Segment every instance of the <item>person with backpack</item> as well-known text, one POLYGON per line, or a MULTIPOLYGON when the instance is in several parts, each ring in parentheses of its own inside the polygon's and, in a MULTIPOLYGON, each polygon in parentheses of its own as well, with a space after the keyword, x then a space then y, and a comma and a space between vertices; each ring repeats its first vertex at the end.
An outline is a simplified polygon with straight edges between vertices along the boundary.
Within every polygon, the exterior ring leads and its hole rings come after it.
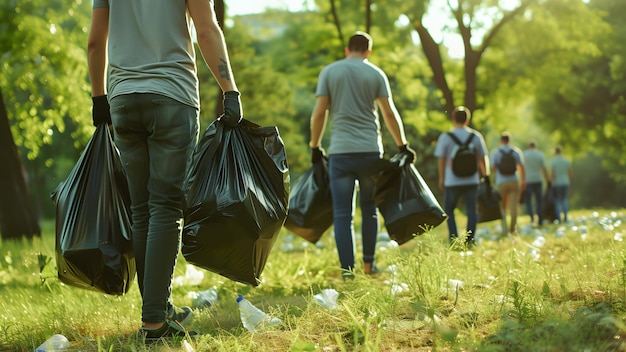
POLYGON ((483 137, 481 133, 469 127, 471 116, 470 110, 462 105, 452 110, 451 117, 454 128, 449 132, 440 134, 436 145, 434 154, 438 159, 439 188, 444 191, 444 210, 448 216, 447 223, 450 243, 452 243, 459 237, 454 212, 460 199, 463 198, 467 217, 467 225, 465 229, 467 236, 465 240, 468 245, 473 245, 477 222, 477 197, 481 175, 488 178, 485 159, 489 154, 483 137))
POLYGON ((511 144, 511 134, 505 130, 500 137, 500 145, 491 155, 491 170, 496 176, 496 187, 501 197, 502 223, 503 236, 506 237, 510 234, 516 234, 518 206, 521 192, 525 190, 526 186, 524 163, 523 154, 521 150, 511 144), (507 227, 507 208, 510 212, 510 226, 507 227))

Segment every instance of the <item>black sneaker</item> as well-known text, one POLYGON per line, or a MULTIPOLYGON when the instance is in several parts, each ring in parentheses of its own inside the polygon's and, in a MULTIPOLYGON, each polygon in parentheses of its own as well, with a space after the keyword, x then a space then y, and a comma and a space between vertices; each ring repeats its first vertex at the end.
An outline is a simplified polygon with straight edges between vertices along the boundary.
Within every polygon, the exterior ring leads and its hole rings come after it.
POLYGON ((181 307, 177 307, 172 305, 169 311, 166 315, 166 320, 171 321, 175 321, 181 324, 181 325, 185 325, 192 321, 193 317, 193 313, 191 308, 186 306, 181 307))
POLYGON ((187 330, 180 324, 176 321, 166 321, 160 328, 154 329, 150 329, 142 327, 139 332, 139 336, 147 343, 155 342, 162 338, 193 336, 197 335, 197 331, 187 330))
POLYGON ((342 273, 342 277, 343 281, 350 280, 354 280, 355 278, 355 276, 353 272, 352 271, 344 270, 342 273))

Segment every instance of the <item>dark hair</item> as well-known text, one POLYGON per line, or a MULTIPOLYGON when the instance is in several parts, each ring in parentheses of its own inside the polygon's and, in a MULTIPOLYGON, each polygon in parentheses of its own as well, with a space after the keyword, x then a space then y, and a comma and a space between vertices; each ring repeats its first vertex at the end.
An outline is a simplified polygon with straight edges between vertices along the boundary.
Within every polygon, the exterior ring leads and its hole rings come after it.
POLYGON ((372 45, 373 43, 372 39, 370 35, 364 32, 359 31, 349 38, 348 49, 353 52, 357 52, 364 53, 367 51, 372 49, 372 45))
POLYGON ((471 113, 469 109, 464 106, 458 106, 453 110, 452 114, 452 118, 458 123, 464 123, 471 118, 471 113))
POLYGON ((510 132, 506 131, 505 131, 501 133, 500 140, 506 143, 509 143, 511 138, 511 136, 510 132))

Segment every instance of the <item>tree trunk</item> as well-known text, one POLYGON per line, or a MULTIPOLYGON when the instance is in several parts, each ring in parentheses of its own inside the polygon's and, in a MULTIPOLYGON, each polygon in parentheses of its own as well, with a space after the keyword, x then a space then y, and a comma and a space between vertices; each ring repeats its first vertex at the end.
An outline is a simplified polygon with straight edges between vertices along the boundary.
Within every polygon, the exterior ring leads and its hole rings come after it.
POLYGON ((426 28, 421 25, 421 20, 415 22, 414 28, 417 32, 419 36, 423 51, 433 72, 433 79, 438 88, 442 91, 445 100, 444 105, 446 114, 450 114, 454 107, 454 103, 453 94, 447 83, 445 75, 445 71, 443 67, 439 44, 436 43, 426 28))
POLYGON ((347 46, 347 44, 344 40, 344 39, 339 18, 338 17, 337 11, 336 4, 334 0, 330 0, 332 15, 333 21, 337 30, 338 36, 339 39, 343 46, 347 46))
POLYGON ((365 29, 366 33, 370 33, 371 29, 372 22, 371 19, 371 12, 372 0, 366 0, 366 9, 365 7, 366 14, 365 12, 366 20, 365 29))
POLYGON ((5 171, 0 172, 0 234, 3 239, 12 239, 19 238, 23 236, 30 238, 41 235, 41 231, 35 211, 31 200, 29 196, 24 169, 18 154, 11 132, 6 107, 4 103, 1 89, 0 92, 0 163, 5 171))

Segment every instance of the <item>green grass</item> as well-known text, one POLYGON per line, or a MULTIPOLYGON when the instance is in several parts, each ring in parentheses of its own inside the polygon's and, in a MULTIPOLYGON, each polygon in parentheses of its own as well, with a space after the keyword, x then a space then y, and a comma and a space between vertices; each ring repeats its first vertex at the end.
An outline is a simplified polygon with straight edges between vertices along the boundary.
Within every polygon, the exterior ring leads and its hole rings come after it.
MULTIPOLYGON (((197 309, 192 327, 203 334, 186 342, 178 340, 145 346, 133 337, 140 325, 141 303, 136 282, 126 296, 113 296, 64 285, 57 279, 54 258, 40 271, 40 260, 54 257, 54 223, 43 222, 44 236, 31 240, 0 242, 0 351, 31 351, 53 334, 61 333, 71 341, 71 351, 421 351, 626 351, 625 301, 626 285, 625 221, 626 211, 621 210, 576 211, 571 214, 572 224, 546 226, 534 230, 521 217, 520 234, 514 239, 497 239, 497 222, 478 225, 479 245, 471 251, 448 247, 445 224, 400 247, 382 241, 377 251, 377 262, 385 271, 377 276, 369 277, 358 272, 354 280, 344 282, 341 278, 333 237, 327 233, 317 247, 284 232, 280 233, 261 278, 263 283, 256 288, 233 282, 205 270, 200 284, 190 284, 186 278, 186 263, 181 256, 176 269, 176 277, 185 284, 174 286, 173 293, 176 305, 193 305, 192 293, 217 287, 217 301, 211 308, 197 309), (283 325, 270 325, 262 332, 252 334, 242 327, 235 299, 239 293, 270 315, 282 319, 283 325), (328 288, 338 291, 337 308, 332 310, 315 302, 313 296, 328 288)), ((459 213, 460 225, 465 221, 459 213)))

